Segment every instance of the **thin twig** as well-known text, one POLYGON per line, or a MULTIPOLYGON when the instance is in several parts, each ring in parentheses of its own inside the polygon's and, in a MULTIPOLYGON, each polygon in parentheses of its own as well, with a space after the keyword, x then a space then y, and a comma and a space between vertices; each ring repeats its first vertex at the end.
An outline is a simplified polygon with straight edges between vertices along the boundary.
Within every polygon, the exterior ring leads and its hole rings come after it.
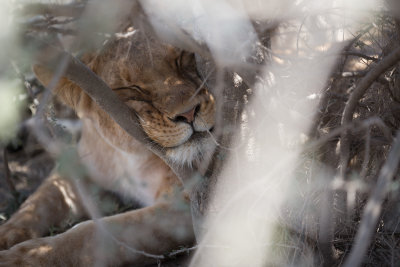
POLYGON ((378 58, 369 56, 359 52, 351 51, 343 51, 342 54, 348 56, 353 56, 360 57, 365 59, 370 60, 375 62, 379 60, 378 58))
POLYGON ((56 33, 64 35, 70 35, 75 36, 78 34, 77 31, 73 30, 74 29, 62 28, 53 26, 41 25, 31 25, 29 28, 29 30, 39 32, 56 33))
POLYGON ((349 51, 350 49, 354 44, 355 43, 360 40, 361 37, 368 32, 375 26, 371 24, 372 25, 369 25, 358 34, 359 35, 354 36, 354 38, 348 42, 348 44, 344 47, 343 51, 349 51))
POLYGON ((319 147, 335 138, 340 135, 345 131, 350 131, 367 129, 372 126, 376 126, 380 128, 384 134, 385 138, 389 141, 393 140, 392 139, 390 131, 383 121, 378 117, 371 117, 367 119, 362 121, 353 121, 346 125, 343 125, 332 130, 328 133, 322 136, 318 139, 309 143, 304 146, 303 153, 315 150, 319 147))
POLYGON ((198 245, 195 246, 187 248, 183 248, 172 252, 167 255, 170 257, 171 257, 175 256, 179 254, 185 253, 189 253, 189 252, 194 250, 198 248, 198 245))
POLYGON ((377 183, 364 209, 361 221, 361 224, 355 238, 354 246, 348 258, 344 263, 344 267, 356 267, 361 265, 365 254, 370 244, 374 232, 375 232, 377 223, 382 209, 382 204, 385 198, 391 181, 396 173, 400 160, 400 131, 398 131, 393 146, 385 163, 380 171, 377 183))

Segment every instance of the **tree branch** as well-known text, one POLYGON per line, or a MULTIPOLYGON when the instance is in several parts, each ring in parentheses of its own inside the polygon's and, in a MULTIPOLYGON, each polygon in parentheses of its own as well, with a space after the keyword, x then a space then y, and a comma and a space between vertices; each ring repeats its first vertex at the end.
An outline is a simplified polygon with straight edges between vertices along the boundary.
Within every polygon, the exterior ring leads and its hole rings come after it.
POLYGON ((77 85, 90 96, 95 103, 103 110, 122 128, 129 134, 144 145, 154 153, 164 160, 181 180, 185 186, 185 181, 192 177, 195 171, 189 167, 175 164, 169 161, 165 154, 164 148, 150 140, 139 125, 140 125, 137 115, 127 106, 119 98, 108 86, 105 82, 85 65, 77 59, 68 53, 60 50, 52 46, 45 44, 45 52, 48 56, 41 56, 38 58, 42 64, 48 65, 50 61, 56 61, 61 58, 67 61, 67 66, 63 75, 77 85))
POLYGON ((343 51, 342 54, 348 56, 352 56, 364 58, 364 59, 369 60, 376 62, 379 60, 378 58, 366 55, 362 53, 353 51, 343 51))
POLYGON ((52 26, 44 26, 32 25, 29 30, 39 32, 56 33, 64 35, 70 35, 75 36, 78 34, 75 30, 71 29, 66 29, 58 27, 52 26))

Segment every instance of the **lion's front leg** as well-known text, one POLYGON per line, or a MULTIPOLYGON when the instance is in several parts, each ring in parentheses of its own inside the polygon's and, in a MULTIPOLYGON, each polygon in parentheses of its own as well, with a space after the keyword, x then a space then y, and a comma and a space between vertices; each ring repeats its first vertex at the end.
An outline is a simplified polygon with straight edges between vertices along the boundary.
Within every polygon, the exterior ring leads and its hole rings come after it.
POLYGON ((56 174, 53 174, 45 180, 43 184, 23 203, 19 209, 7 222, 0 226, 0 250, 7 249, 14 245, 29 239, 36 238, 43 236, 49 232, 50 227, 54 226, 58 226, 69 218, 77 218, 83 216, 84 212, 76 188, 71 180, 65 179, 56 174))
POLYGON ((31 240, 18 244, 9 250, 0 252, 0 266, 117 266, 127 263, 139 266, 162 259, 165 254, 186 245, 191 245, 194 239, 190 211, 187 201, 180 203, 175 201, 167 203, 160 203, 153 206, 100 219, 96 221, 86 221, 63 233, 56 236, 31 240))

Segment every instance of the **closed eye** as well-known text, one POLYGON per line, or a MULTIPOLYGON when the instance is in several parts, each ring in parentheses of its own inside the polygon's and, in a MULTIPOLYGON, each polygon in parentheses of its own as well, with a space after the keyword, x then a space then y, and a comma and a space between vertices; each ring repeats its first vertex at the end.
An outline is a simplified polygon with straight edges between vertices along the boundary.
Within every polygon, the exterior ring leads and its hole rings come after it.
POLYGON ((145 95, 148 95, 149 93, 145 91, 140 87, 136 85, 132 85, 130 86, 122 87, 114 88, 112 89, 117 91, 120 90, 127 90, 125 89, 135 90, 145 95))
POLYGON ((128 86, 115 88, 112 89, 125 101, 130 101, 128 100, 139 101, 150 102, 150 97, 151 99, 150 93, 144 90, 140 87, 135 85, 130 85, 132 86, 128 86))

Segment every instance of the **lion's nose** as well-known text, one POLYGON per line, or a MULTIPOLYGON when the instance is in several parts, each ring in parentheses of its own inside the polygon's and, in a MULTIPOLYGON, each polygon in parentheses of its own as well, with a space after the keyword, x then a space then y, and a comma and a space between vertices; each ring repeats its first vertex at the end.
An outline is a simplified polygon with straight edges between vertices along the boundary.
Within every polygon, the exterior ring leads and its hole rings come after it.
POLYGON ((174 121, 183 121, 188 123, 192 123, 194 121, 195 117, 196 114, 199 108, 199 105, 196 106, 185 112, 179 114, 175 116, 174 121))

